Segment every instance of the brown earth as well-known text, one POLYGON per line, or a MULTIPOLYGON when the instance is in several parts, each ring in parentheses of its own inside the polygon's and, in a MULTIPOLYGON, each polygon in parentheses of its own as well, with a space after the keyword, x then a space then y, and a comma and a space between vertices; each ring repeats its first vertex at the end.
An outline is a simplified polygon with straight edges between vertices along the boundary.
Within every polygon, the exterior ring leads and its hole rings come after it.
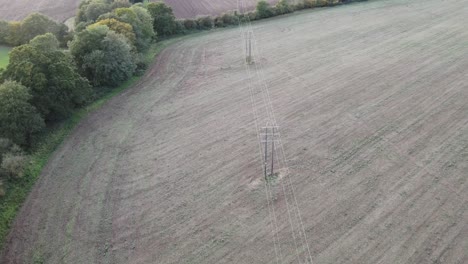
POLYGON ((53 1, 49 0, 0 0, 0 20, 12 20, 19 21, 21 20, 31 13, 38 12, 46 15, 57 20, 62 22, 71 17, 75 15, 78 6, 81 0, 57 0, 53 1))
POLYGON ((288 194, 281 190, 285 177, 272 181, 272 199, 266 198, 252 108, 249 84, 258 89, 262 75, 249 78, 244 63, 243 42, 238 28, 189 37, 165 50, 140 83, 110 101, 83 121, 51 159, 17 217, 0 259, 1 263, 184 263, 280 263, 299 263, 309 245, 313 263, 447 263, 468 264, 468 30, 468 6, 461 0, 385 0, 301 13, 253 24, 259 53, 254 56, 255 63, 247 69, 264 74, 280 127, 291 178, 308 243, 301 243, 300 231, 296 236, 288 222, 288 194))
MULTIPOLYGON (((224 12, 238 10, 253 10, 259 0, 243 0, 244 5, 245 9, 237 6, 240 1, 234 0, 199 0, 193 1, 169 0, 165 0, 166 3, 172 7, 175 15, 179 18, 193 18, 199 15, 218 15, 224 12)), ((267 0, 270 4, 274 4, 280 0, 267 0)))
MULTIPOLYGON (((0 0, 0 20, 21 20, 29 14, 33 12, 39 12, 49 16, 59 21, 64 21, 75 15, 80 2, 80 0, 57 0, 53 1, 49 0, 20 0, 16 1, 6 0, 0 0)), ((166 3, 172 7, 177 18, 193 18, 199 15, 216 15, 237 9, 237 0, 165 0, 166 3)), ((258 0, 245 0, 245 4, 246 8, 253 10, 258 0)), ((279 0, 267 0, 271 3, 275 3, 279 0)))

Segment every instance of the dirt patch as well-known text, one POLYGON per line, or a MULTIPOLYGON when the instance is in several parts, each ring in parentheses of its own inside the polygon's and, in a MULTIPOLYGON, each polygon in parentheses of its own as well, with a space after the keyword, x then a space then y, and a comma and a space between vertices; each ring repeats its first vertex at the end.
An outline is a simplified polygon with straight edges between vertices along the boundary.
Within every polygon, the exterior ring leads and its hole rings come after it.
MULTIPOLYGON (((47 0, 24 0, 18 1, 0 0, 0 18, 4 20, 21 20, 29 14, 33 12, 37 12, 42 13, 59 21, 63 22, 76 14, 80 1, 81 0, 59 0, 55 1, 47 0)), ((194 18, 199 15, 218 15, 225 12, 237 10, 237 1, 227 0, 192 0, 188 1, 172 0, 165 0, 166 3, 173 8, 174 13, 177 18, 194 18)), ((246 10, 254 10, 258 0, 244 0, 246 10)), ((274 4, 279 0, 268 0, 269 3, 274 4)))
MULTIPOLYGON (((166 3, 172 7, 175 15, 179 18, 193 18, 199 15, 218 15, 224 12, 232 11, 237 10, 244 10, 244 9, 238 8, 238 0, 205 0, 189 1, 169 0, 165 0, 166 3)), ((256 0, 243 0, 246 10, 254 10, 258 1, 256 0)), ((275 4, 280 0, 268 0, 269 4, 275 4)))
MULTIPOLYGON (((464 1, 416 0, 388 0, 356 4, 289 16, 255 24, 254 31, 261 54, 254 58, 268 84, 290 169, 291 178, 314 263, 468 263, 466 234, 468 226, 468 102, 468 40, 466 8, 464 1)), ((276 263, 277 257, 284 263, 298 263, 304 249, 296 246, 287 211, 288 194, 281 190, 285 177, 279 177, 267 201, 248 84, 259 86, 258 80, 247 78, 242 40, 237 28, 190 38, 165 50, 139 84, 114 99, 84 120, 53 157, 18 215, 1 258, 1 263, 30 263, 36 259, 50 263, 276 263), (268 203, 274 211, 274 224, 270 215, 268 203)))
POLYGON ((44 14, 57 20, 62 22, 71 17, 75 15, 80 2, 80 0, 59 0, 55 1, 47 0, 26 0, 16 1, 4 0, 0 0, 0 19, 5 20, 12 20, 19 21, 21 20, 31 13, 36 12, 44 14))

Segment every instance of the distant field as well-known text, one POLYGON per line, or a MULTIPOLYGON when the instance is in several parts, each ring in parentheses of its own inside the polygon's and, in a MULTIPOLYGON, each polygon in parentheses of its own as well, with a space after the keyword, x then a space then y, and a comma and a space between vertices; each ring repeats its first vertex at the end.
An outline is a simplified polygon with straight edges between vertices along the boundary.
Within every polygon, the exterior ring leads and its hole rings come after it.
POLYGON ((9 63, 9 59, 8 54, 11 49, 11 48, 3 46, 0 46, 0 68, 5 68, 8 64, 9 63))
POLYGON ((467 4, 460 0, 381 0, 304 12, 254 23, 254 64, 245 66, 244 44, 238 27, 189 37, 163 51, 141 81, 84 119, 51 158, 18 215, 0 258, 0 263, 11 264, 19 263, 206 264, 238 263, 243 264, 305 263, 306 248, 301 240, 307 240, 314 264, 395 264, 432 263, 455 264, 468 263, 468 57, 467 4), (253 112, 261 113, 264 108, 258 90, 265 89, 258 76, 265 78, 280 129, 291 177, 291 182, 281 177, 271 183, 272 195, 267 200, 253 112), (288 214, 290 206, 300 209, 303 222, 302 232, 296 213, 288 214), (290 194, 294 188, 297 206, 290 194), (261 72, 253 77, 247 72, 256 72, 261 72))
MULTIPOLYGON (((22 0, 18 1, 4 0, 0 0, 0 19, 13 20, 20 20, 32 12, 40 12, 62 22, 75 15, 80 0, 22 0)), ((216 15, 228 11, 237 9, 237 0, 165 0, 165 2, 173 8, 175 15, 179 18, 193 18, 199 15, 216 15)), ((246 7, 253 10, 258 0, 245 0, 246 7)), ((275 3, 279 0, 267 0, 271 3, 275 3)))

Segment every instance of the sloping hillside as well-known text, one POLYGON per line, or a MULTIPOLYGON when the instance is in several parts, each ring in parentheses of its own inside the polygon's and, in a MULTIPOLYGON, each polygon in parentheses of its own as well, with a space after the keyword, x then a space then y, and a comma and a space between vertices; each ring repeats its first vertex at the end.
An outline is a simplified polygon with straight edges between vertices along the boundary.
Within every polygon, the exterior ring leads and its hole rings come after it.
POLYGON ((84 263, 141 264, 304 263, 307 250, 316 264, 468 263, 468 177, 468 49, 467 12, 465 0, 413 0, 386 0, 342 6, 338 8, 300 12, 293 15, 254 23, 254 64, 246 66, 244 54, 245 43, 237 27, 189 37, 164 50, 140 82, 85 118, 52 157, 18 215, 0 259, 3 264, 30 263, 84 263), (262 79, 268 84, 270 100, 279 126, 290 171, 289 181, 280 167, 278 177, 264 181, 255 115, 266 108, 260 98, 265 87, 262 79), (290 211, 291 206, 298 208, 299 214, 290 211), (293 190, 298 201, 291 198, 293 190))
MULTIPOLYGON (((60 21, 64 21, 74 15, 81 0, 20 0, 16 1, 6 0, 0 0, 0 19, 7 20, 20 20, 32 12, 40 12, 60 21)), ((173 8, 175 15, 179 18, 192 18, 198 15, 213 15, 220 14, 224 12, 237 9, 237 0, 165 0, 165 2, 173 8)), ((258 0, 245 0, 246 6, 253 10, 258 0)), ((277 2, 279 0, 267 0, 271 3, 277 2)))

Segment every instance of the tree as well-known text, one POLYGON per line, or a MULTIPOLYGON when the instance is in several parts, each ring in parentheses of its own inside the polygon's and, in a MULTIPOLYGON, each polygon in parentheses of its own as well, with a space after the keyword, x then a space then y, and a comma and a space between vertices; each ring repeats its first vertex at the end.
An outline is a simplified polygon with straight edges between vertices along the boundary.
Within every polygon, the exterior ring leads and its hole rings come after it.
POLYGON ((286 14, 292 12, 293 10, 289 4, 288 4, 287 0, 281 0, 276 4, 276 8, 277 14, 286 14))
POLYGON ((264 0, 260 0, 262 1, 259 1, 256 8, 257 14, 259 18, 267 18, 273 16, 273 12, 271 8, 268 3, 264 0))
POLYGON ((136 4, 131 7, 131 8, 135 13, 137 16, 139 22, 139 26, 141 33, 141 44, 144 48, 142 49, 145 50, 150 46, 151 42, 155 41, 157 39, 157 35, 154 30, 153 27, 153 19, 146 8, 145 8, 140 4, 136 4))
POLYGON ((74 39, 70 44, 70 50, 81 69, 83 74, 92 82, 94 86, 115 86, 131 77, 136 68, 132 52, 132 48, 127 39, 123 36, 114 32, 104 25, 98 25, 90 27, 76 35, 74 39))
POLYGON ((17 144, 24 145, 28 144, 29 139, 32 134, 41 130, 44 126, 44 121, 36 110, 36 108, 31 105, 29 101, 33 98, 26 87, 14 81, 7 81, 0 85, 0 123, 2 124, 0 127, 0 137, 7 138, 17 144))
POLYGON ((111 4, 111 10, 113 10, 117 8, 128 8, 132 6, 132 3, 126 0, 114 0, 111 4))
POLYGON ((154 20, 153 25, 154 30, 158 35, 165 36, 171 35, 175 33, 176 27, 176 19, 174 15, 171 7, 162 2, 156 2, 154 3, 149 3, 147 6, 148 11, 153 19, 154 20))
POLYGON ((68 28, 64 24, 58 23, 44 15, 37 13, 33 13, 27 17, 21 22, 20 31, 20 37, 21 35, 20 44, 26 44, 35 37, 41 35, 48 33, 53 33, 59 41, 63 41, 68 32, 68 28))
POLYGON ((214 22, 212 17, 210 16, 199 16, 198 15, 197 20, 198 29, 212 29, 214 25, 214 22))
POLYGON ((77 25, 81 23, 85 23, 90 22, 92 23, 96 21, 101 15, 112 11, 112 7, 109 1, 103 0, 85 0, 80 3, 77 14, 75 20, 75 24, 77 25))
POLYGON ((80 76, 71 56, 58 49, 56 44, 57 40, 52 34, 48 33, 43 36, 39 36, 32 40, 30 44, 23 45, 15 48, 10 52, 10 62, 3 74, 3 78, 17 81, 31 89, 32 98, 31 102, 46 120, 56 120, 64 118, 68 116, 73 108, 83 105, 91 95, 92 91, 88 81, 84 78, 80 76))
POLYGON ((0 20, 0 44, 8 45, 9 43, 7 42, 9 34, 10 28, 8 21, 0 20))
POLYGON ((40 50, 46 51, 47 50, 58 50, 59 46, 59 43, 57 39, 50 33, 49 33, 42 35, 38 36, 31 40, 29 44, 34 47, 40 50))
POLYGON ((9 25, 9 30, 8 35, 6 39, 7 44, 13 46, 15 46, 20 45, 22 37, 21 36, 21 22, 10 22, 9 25))
POLYGON ((147 49, 152 41, 156 37, 153 28, 153 20, 151 16, 146 9, 137 5, 135 5, 129 8, 118 8, 113 11, 113 14, 118 20, 132 25, 134 32, 136 36, 136 46, 138 51, 143 51, 147 49))
MULTIPOLYGON (((13 143, 10 139, 2 138, 0 136, 0 183, 1 183, 3 179, 9 177, 18 178, 23 176, 24 168, 27 161, 27 157, 21 148, 17 145, 13 143)), ((0 197, 4 194, 4 189, 3 191, 0 184, 0 197)))
POLYGON ((99 21, 89 27, 92 27, 100 25, 104 25, 108 27, 109 29, 126 37, 132 45, 135 45, 136 41, 136 37, 133 28, 130 24, 122 22, 116 19, 112 18, 107 18, 109 19, 104 19, 99 21))

